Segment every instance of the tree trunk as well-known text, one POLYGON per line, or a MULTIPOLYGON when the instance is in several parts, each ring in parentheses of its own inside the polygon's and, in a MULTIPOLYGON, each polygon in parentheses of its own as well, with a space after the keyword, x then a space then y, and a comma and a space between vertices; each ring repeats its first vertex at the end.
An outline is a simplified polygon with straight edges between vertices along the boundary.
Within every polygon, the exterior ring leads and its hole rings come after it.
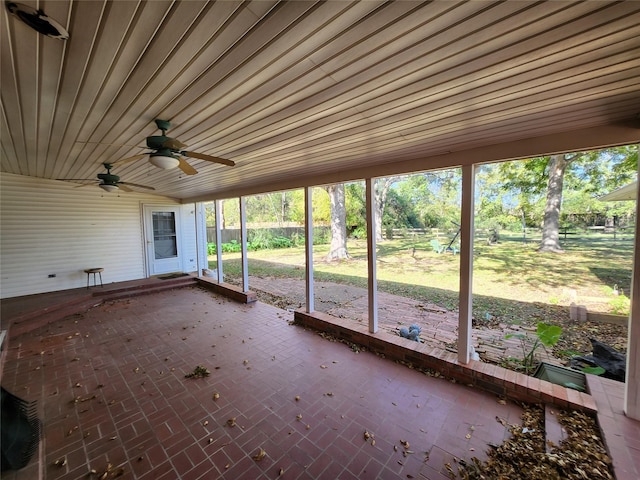
POLYGON ((375 182, 375 206, 374 204, 375 236, 376 242, 384 241, 382 230, 382 222, 384 210, 386 203, 387 196, 391 186, 399 177, 387 177, 383 179, 377 179, 375 182))
POLYGON ((549 171, 546 202, 543 224, 542 238, 539 251, 561 253, 563 252, 559 242, 559 230, 560 212, 562 200, 564 175, 566 167, 570 162, 565 159, 564 155, 552 155, 549 161, 549 171))
POLYGON ((219 228, 222 230, 226 229, 226 217, 224 214, 224 200, 221 200, 219 205, 220 205, 221 214, 220 216, 222 220, 222 224, 219 228))
POLYGON ((336 184, 325 187, 330 197, 331 215, 331 239, 330 250, 326 257, 326 261, 332 261, 349 258, 347 247, 346 216, 345 193, 344 184, 336 184))

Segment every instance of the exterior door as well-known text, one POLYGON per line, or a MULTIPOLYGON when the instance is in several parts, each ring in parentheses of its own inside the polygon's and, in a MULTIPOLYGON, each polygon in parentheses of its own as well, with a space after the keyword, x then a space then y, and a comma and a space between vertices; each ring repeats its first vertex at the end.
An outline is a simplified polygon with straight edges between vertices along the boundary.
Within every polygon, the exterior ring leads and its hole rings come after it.
POLYGON ((174 272, 182 272, 183 264, 181 256, 180 221, 180 207, 145 206, 145 230, 148 267, 150 276, 174 272))

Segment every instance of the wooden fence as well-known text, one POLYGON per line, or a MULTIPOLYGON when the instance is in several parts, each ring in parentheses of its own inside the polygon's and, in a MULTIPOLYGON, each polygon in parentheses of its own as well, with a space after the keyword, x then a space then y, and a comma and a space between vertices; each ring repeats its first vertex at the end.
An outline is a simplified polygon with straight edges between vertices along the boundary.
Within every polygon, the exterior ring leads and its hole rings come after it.
MULTIPOLYGON (((295 236, 303 238, 305 234, 305 227, 273 227, 271 228, 247 228, 247 235, 249 240, 255 236, 260 235, 271 237, 283 237, 291 239, 295 236)), ((229 243, 233 241, 240 243, 241 239, 241 232, 239 228, 229 228, 221 230, 222 243, 229 243)), ((330 227, 326 226, 316 226, 314 229, 314 237, 330 235, 330 227)), ((207 227, 207 243, 216 243, 216 236, 215 227, 207 227)))

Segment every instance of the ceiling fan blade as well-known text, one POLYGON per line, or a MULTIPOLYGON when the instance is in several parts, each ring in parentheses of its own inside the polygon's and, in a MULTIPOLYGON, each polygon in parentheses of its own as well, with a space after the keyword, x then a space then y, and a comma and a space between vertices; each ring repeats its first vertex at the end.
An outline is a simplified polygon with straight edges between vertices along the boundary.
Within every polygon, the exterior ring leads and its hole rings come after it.
POLYGON ((98 184, 94 183, 85 183, 87 184, 83 184, 75 186, 74 188, 79 188, 89 186, 93 186, 98 184))
POLYGON ((235 162, 227 159, 212 156, 195 152, 185 151, 181 151, 180 154, 189 157, 216 163, 218 163, 230 166, 235 166, 235 162))
POLYGON ((182 172, 186 174, 187 175, 194 175, 198 173, 196 169, 189 164, 184 158, 180 157, 178 162, 180 162, 178 166, 182 172))
POLYGON ((165 148, 168 148, 172 150, 179 150, 187 147, 187 145, 183 143, 176 139, 170 138, 169 138, 161 145, 165 148))
POLYGON ((126 192, 133 192, 133 190, 124 185, 123 182, 119 182, 118 184, 118 188, 123 191, 126 192))
POLYGON ((148 155, 148 153, 143 153, 145 154, 140 154, 129 157, 115 161, 116 162, 111 162, 109 163, 113 166, 121 165, 141 159, 148 155))
POLYGON ((118 186, 131 186, 135 187, 140 188, 151 190, 155 190, 155 188, 153 187, 147 186, 129 182, 118 182, 118 186))

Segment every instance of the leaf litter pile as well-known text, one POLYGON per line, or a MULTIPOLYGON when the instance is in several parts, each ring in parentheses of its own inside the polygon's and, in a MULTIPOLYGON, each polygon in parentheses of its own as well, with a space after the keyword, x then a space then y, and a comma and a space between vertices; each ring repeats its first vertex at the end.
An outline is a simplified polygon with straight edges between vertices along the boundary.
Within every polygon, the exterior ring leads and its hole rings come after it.
POLYGON ((566 432, 566 438, 558 445, 552 445, 548 453, 545 445, 544 422, 544 409, 540 406, 525 405, 522 417, 522 425, 510 425, 511 438, 500 445, 492 447, 488 452, 488 458, 484 463, 474 457, 470 463, 461 461, 459 467, 459 477, 468 480, 503 480, 511 479, 534 480, 581 480, 614 479, 611 462, 599 434, 596 422, 592 417, 577 411, 563 411, 558 413, 558 420, 566 432))
POLYGON ((211 372, 205 367, 201 365, 197 365, 192 372, 186 374, 184 378, 204 378, 209 376, 211 372))

